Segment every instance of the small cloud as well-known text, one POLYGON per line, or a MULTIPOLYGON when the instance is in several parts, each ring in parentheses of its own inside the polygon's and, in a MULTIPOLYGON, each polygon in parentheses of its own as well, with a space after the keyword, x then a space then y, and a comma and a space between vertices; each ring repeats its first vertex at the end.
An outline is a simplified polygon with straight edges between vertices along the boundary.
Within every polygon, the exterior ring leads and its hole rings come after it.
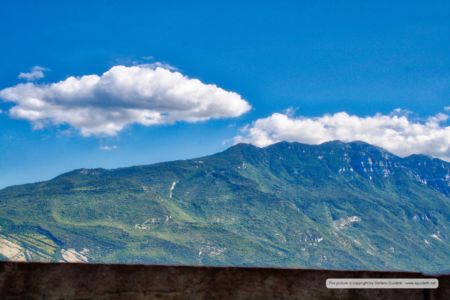
POLYGON ((99 148, 100 150, 105 151, 112 151, 117 149, 119 147, 116 145, 101 145, 99 148))
POLYGON ((35 66, 30 69, 30 72, 23 72, 19 73, 18 77, 19 79, 23 79, 29 81, 36 81, 36 80, 44 78, 45 76, 44 72, 49 71, 49 69, 39 66, 35 66))

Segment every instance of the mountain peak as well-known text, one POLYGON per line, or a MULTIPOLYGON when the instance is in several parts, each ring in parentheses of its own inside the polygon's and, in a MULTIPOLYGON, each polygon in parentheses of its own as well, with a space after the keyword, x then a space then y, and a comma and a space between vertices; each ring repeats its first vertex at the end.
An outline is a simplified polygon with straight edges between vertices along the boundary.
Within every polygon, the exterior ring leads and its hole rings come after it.
POLYGON ((345 142, 344 142, 340 140, 330 140, 332 141, 327 141, 320 144, 318 145, 341 145, 350 144, 345 142))

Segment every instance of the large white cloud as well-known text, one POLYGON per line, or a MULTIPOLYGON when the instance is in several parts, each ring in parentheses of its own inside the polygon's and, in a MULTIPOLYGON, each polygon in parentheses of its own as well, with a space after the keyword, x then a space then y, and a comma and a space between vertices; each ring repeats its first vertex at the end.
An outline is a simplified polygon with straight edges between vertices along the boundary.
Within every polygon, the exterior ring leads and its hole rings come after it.
POLYGON ((170 68, 155 65, 123 66, 115 66, 101 75, 87 75, 79 77, 71 77, 59 82, 47 84, 25 83, 4 89, 0 91, 0 98, 15 104, 9 112, 12 117, 29 120, 37 129, 49 125, 56 125, 67 124, 79 130, 83 136, 96 135, 114 135, 120 131, 126 126, 134 123, 146 126, 171 123, 179 121, 194 122, 218 118, 237 117, 250 110, 251 106, 238 93, 227 91, 212 84, 206 84, 197 79, 191 79, 170 68))
POLYGON ((233 139, 235 143, 244 142, 263 147, 283 140, 300 142, 310 144, 319 144, 327 141, 338 140, 346 142, 358 140, 382 147, 400 156, 406 156, 412 154, 427 154, 450 162, 450 127, 445 125, 449 117, 447 114, 441 113, 431 117, 423 122, 411 120, 407 115, 402 115, 397 112, 387 115, 377 114, 373 116, 361 117, 342 112, 336 113, 331 115, 327 114, 320 117, 295 117, 288 113, 275 113, 266 118, 259 119, 243 128, 243 133, 233 139))

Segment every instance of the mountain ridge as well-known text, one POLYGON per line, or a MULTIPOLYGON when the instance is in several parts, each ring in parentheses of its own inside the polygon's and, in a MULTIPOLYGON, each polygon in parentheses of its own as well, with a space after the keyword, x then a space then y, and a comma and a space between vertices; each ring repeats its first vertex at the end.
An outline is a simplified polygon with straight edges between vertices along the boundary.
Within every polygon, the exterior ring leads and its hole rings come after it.
POLYGON ((27 183, 15 184, 1 188, 0 191, 12 187, 30 184, 36 184, 49 181, 54 179, 84 170, 97 171, 101 172, 106 171, 113 171, 123 169, 138 167, 146 167, 161 164, 174 162, 195 160, 222 153, 235 148, 236 147, 246 147, 258 149, 265 149, 277 145, 300 145, 309 147, 312 146, 337 145, 364 145, 376 149, 382 150, 390 155, 401 159, 418 158, 434 160, 448 164, 448 162, 442 159, 424 154, 413 154, 403 157, 397 155, 383 148, 363 141, 357 140, 349 142, 344 142, 340 140, 332 140, 317 144, 309 144, 292 141, 282 141, 262 147, 256 146, 250 143, 238 143, 222 151, 213 154, 202 156, 197 158, 179 159, 158 162, 146 164, 140 164, 129 166, 110 168, 99 167, 89 168, 78 168, 60 174, 50 179, 27 183))
POLYGON ((237 144, 219 153, 198 158, 114 169, 77 169, 43 182, 8 187, 0 191, 0 258, 9 260, 107 262, 293 267, 343 269, 400 270, 434 272, 446 269, 450 258, 450 213, 449 162, 420 156, 399 157, 381 148, 362 142, 347 143, 335 141, 316 145, 282 142, 261 148, 248 144, 237 144), (428 258, 431 250, 435 257, 428 258))

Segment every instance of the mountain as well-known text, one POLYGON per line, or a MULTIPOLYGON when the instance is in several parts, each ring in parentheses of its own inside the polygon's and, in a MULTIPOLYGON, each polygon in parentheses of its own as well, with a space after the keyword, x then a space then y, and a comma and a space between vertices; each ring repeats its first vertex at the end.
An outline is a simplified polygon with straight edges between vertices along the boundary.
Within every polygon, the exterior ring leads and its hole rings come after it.
POLYGON ((362 142, 343 143, 335 141, 317 145, 282 142, 263 148, 245 144, 238 144, 220 153, 200 158, 109 170, 101 169, 80 169, 59 176, 49 181, 10 187, 0 190, 0 255, 3 260, 70 261, 200 265, 226 265, 342 269, 399 270, 438 273, 450 269, 450 166, 448 162, 419 155, 401 158, 382 149, 362 142))

